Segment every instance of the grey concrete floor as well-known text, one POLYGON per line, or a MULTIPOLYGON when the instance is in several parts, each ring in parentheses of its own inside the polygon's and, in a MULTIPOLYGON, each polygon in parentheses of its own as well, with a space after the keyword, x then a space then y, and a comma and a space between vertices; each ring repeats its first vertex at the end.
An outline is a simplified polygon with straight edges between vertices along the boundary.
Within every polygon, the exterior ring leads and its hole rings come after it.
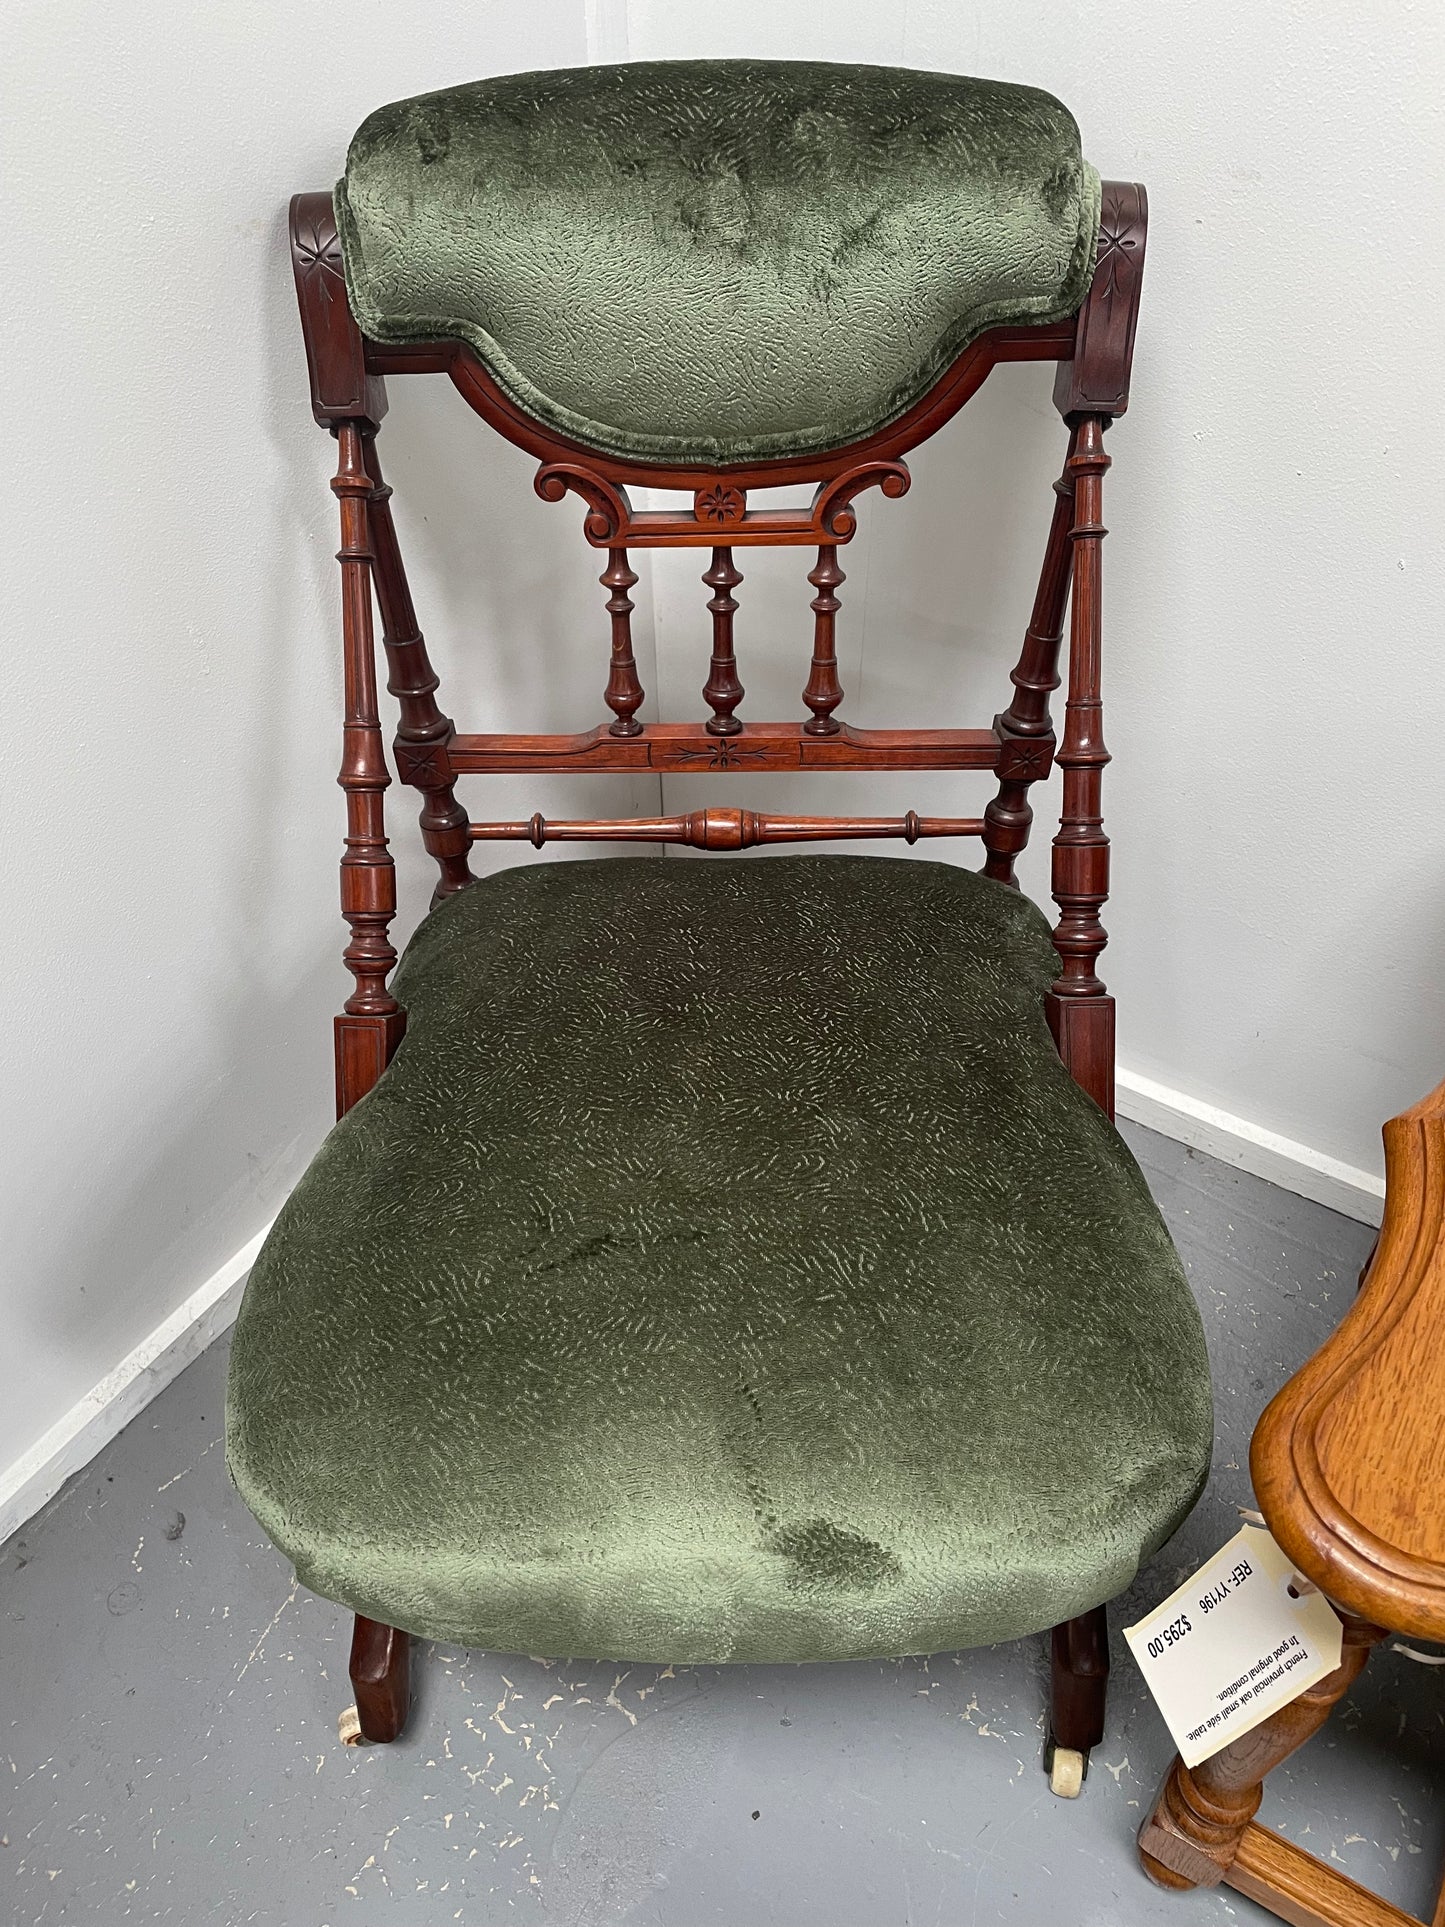
MULTIPOLYGON (((923 1660, 800 1668, 627 1667, 431 1648, 419 1652, 420 1698, 405 1738, 392 1748, 343 1749, 335 1721, 347 1699, 347 1616, 298 1587, 227 1483, 221 1437, 225 1343, 217 1343, 0 1553, 0 1771, 6 1779, 0 1873, 14 1923, 268 1923, 275 1927, 510 1921, 644 1927, 975 1927, 998 1922, 1069 1927, 1192 1927, 1269 1918, 1228 1891, 1165 1896, 1137 1871, 1132 1837, 1172 1747, 1117 1632, 1108 1735, 1078 1802, 1054 1800, 1039 1769, 1046 1674, 1041 1641, 923 1660)), ((1362 1227, 1141 1131, 1129 1132, 1188 1264, 1208 1329, 1219 1405, 1215 1471, 1200 1507, 1113 1614, 1116 1629, 1155 1603, 1236 1529, 1251 1426, 1268 1395, 1329 1331, 1349 1302, 1371 1235, 1362 1227)), ((1445 1677, 1384 1652, 1323 1734, 1271 1779, 1261 1817, 1405 1908, 1428 1915, 1445 1853, 1445 1677)))

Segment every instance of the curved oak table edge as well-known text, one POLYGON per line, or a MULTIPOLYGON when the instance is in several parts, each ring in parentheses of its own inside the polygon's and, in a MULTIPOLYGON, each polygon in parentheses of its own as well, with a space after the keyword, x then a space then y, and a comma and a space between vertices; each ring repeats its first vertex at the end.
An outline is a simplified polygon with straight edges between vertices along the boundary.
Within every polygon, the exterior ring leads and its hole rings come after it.
POLYGON ((1445 1641, 1445 1540, 1436 1526, 1433 1546, 1419 1544, 1432 1502, 1419 1480, 1420 1461, 1432 1459, 1445 1483, 1445 1088, 1444 1084, 1385 1126, 1386 1198, 1380 1238, 1357 1301, 1328 1340, 1270 1403, 1254 1432, 1249 1463, 1260 1508, 1275 1538, 1305 1575, 1345 1609, 1397 1633, 1445 1641), (1358 1464, 1369 1484, 1372 1524, 1363 1523, 1340 1487, 1358 1464), (1439 1336, 1421 1352, 1420 1329, 1439 1336))

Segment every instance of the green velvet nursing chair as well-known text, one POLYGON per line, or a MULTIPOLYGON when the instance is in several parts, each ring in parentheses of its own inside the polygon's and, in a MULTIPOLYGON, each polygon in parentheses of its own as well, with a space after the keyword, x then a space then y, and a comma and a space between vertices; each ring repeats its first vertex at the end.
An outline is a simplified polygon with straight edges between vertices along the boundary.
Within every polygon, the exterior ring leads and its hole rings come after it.
POLYGON ((343 908, 354 988, 335 1024, 339 1121, 286 1204, 251 1275, 232 1346, 227 1450, 238 1489, 305 1584, 354 1612, 352 1737, 393 1740, 407 1715, 410 1635, 509 1651, 661 1662, 792 1662, 959 1649, 1053 1630, 1049 1768, 1057 1792, 1076 1793, 1104 1721, 1106 1605, 1186 1516, 1208 1469, 1212 1409, 1200 1320, 1173 1247, 1112 1118, 1114 1005, 1097 973, 1109 858, 1101 817, 1100 576, 1105 429, 1125 408, 1146 233, 1143 189, 1099 182, 1060 103, 1024 86, 874 67, 724 60, 512 75, 382 107, 360 127, 336 192, 296 197, 291 240, 316 419, 337 438, 345 663, 343 908), (873 731, 844 721, 834 635, 858 495, 907 491, 906 452, 947 423, 999 361, 1053 361, 1068 447, 1011 701, 990 727, 873 731), (585 538, 600 554, 612 646, 603 721, 576 735, 459 734, 445 714, 413 611, 376 448, 389 376, 443 372, 488 424, 538 460, 541 497, 580 497, 585 538), (989 773, 996 787, 980 816, 790 816, 720 807, 623 820, 472 822, 454 792, 471 773, 902 770, 989 773), (712 644, 700 722, 647 721, 630 631, 634 549, 700 547, 712 644), (811 661, 796 720, 747 717, 733 634, 740 560, 759 543, 796 548, 812 590, 811 661), (421 835, 440 872, 434 904, 396 966, 372 604, 399 713, 396 774, 421 793, 421 835), (1014 883, 1035 784, 1062 768, 1062 822, 1053 849, 1054 929, 1014 883), (528 863, 476 878, 472 846, 495 841, 680 844, 709 854, 528 863), (979 837, 983 870, 899 855, 744 855, 758 845, 979 837), (752 490, 810 482, 810 507, 751 506, 752 490), (1049 720, 1068 612, 1068 697, 1061 741, 1049 720), (686 509, 635 506, 636 485, 689 493, 686 509))

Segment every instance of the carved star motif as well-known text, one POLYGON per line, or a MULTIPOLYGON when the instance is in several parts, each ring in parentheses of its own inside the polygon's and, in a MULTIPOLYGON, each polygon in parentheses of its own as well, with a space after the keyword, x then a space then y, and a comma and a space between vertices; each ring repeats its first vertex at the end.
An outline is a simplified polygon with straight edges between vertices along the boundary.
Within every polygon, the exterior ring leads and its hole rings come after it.
POLYGON ((1097 246, 1097 261, 1102 262, 1111 255, 1137 246, 1137 237, 1127 232, 1113 230, 1101 224, 1097 246))
POLYGON ((715 769, 732 768, 764 756, 766 751, 760 748, 749 749, 736 747, 729 738, 721 738, 707 747, 678 747, 672 753, 680 761, 694 761, 706 758, 708 768, 715 769))
POLYGON ((419 746, 399 742, 396 746, 397 767, 401 780, 414 787, 426 787, 444 779, 444 773, 436 746, 419 746))
POLYGON ((694 499, 694 513, 699 521, 720 524, 732 524, 741 521, 745 507, 745 493, 739 488, 718 482, 696 492, 694 499))
POLYGON ((1052 741, 1040 741, 1010 736, 1000 754, 998 773, 1002 780, 1031 782, 1047 777, 1051 770, 1054 748, 1052 741))
POLYGON ((344 280, 344 273, 337 232, 334 227, 324 230, 313 223, 309 236, 297 238, 296 250, 302 261, 308 279, 321 275, 320 300, 329 305, 332 298, 331 279, 344 280))

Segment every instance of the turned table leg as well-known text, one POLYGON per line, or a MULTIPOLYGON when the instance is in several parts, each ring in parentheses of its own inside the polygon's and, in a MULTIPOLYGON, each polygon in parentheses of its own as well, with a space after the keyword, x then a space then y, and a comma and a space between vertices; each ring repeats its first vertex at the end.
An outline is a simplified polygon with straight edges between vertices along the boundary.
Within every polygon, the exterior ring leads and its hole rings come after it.
POLYGON ((1265 1776, 1316 1732, 1365 1666, 1371 1647, 1388 1634, 1363 1620, 1346 1618, 1341 1665, 1258 1726, 1190 1770, 1177 1755, 1137 1839, 1143 1870, 1159 1885, 1176 1889, 1216 1885, 1228 1875, 1246 1830, 1261 1801, 1265 1776))

